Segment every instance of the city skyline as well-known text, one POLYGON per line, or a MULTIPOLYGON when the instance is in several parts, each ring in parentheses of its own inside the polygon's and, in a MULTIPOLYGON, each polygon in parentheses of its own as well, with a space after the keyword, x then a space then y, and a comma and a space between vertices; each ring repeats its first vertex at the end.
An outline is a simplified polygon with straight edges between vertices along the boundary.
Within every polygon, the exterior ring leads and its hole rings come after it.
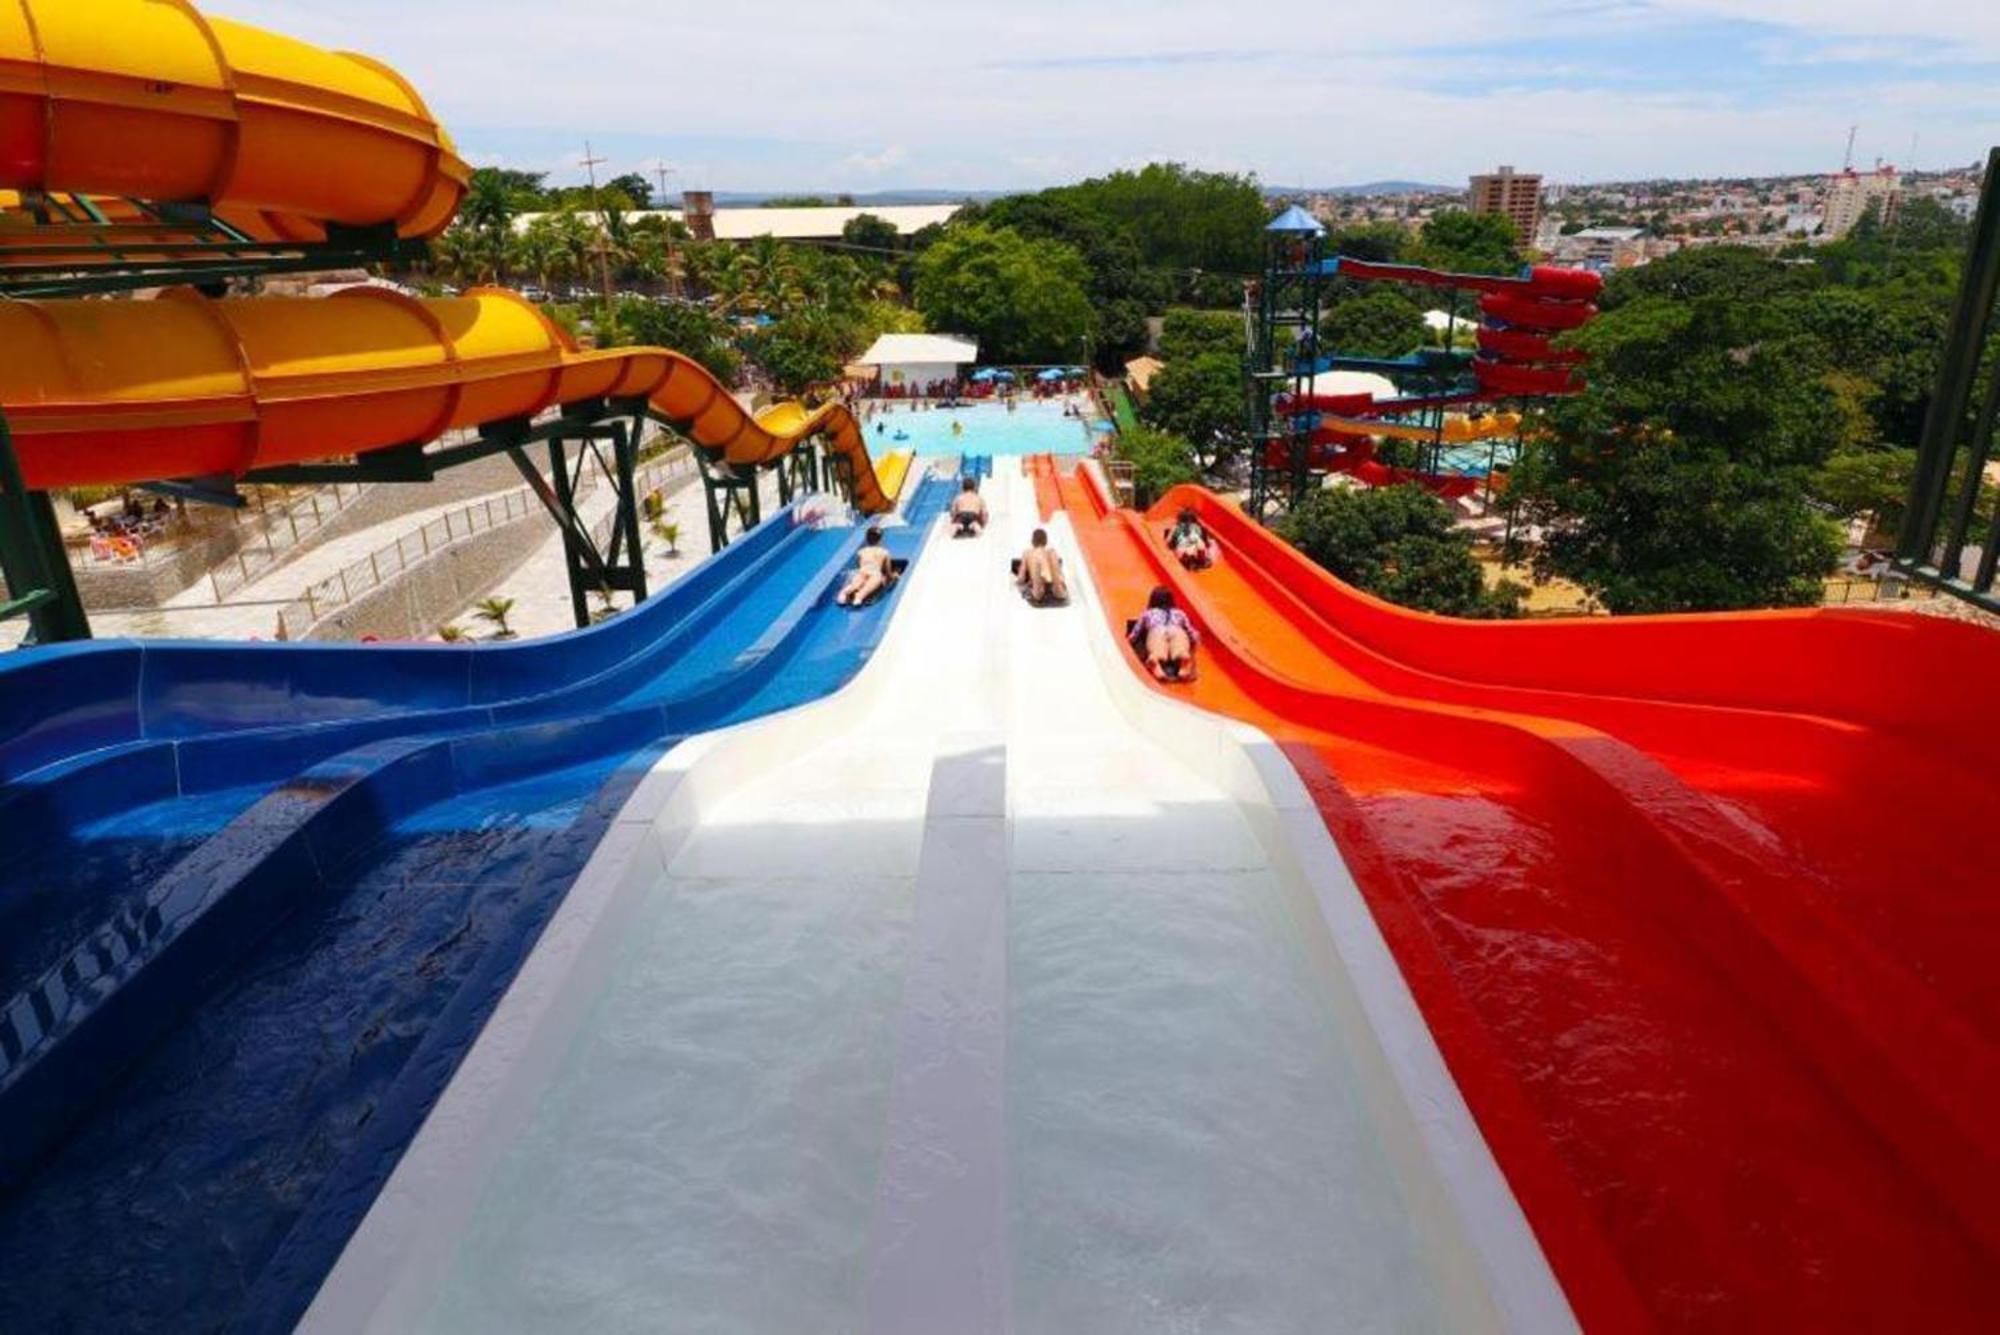
POLYGON ((548 171, 555 182, 577 181, 586 136, 612 173, 671 165, 671 185, 727 190, 1025 189, 1159 159, 1251 173, 1277 184, 1332 185, 1390 178, 1455 183, 1500 161, 1532 164, 1551 182, 1807 174, 1839 167, 1849 125, 1861 125, 1854 161, 1924 168, 1967 164, 2000 139, 2000 8, 1958 0, 1916 7, 1879 0, 1555 0, 1439 0, 1416 33, 1380 26, 1380 7, 1325 3, 1247 31, 1240 9, 1186 1, 1087 9, 1029 0, 1006 11, 903 3, 836 12, 790 0, 669 14, 641 0, 581 0, 562 6, 513 0, 430 0, 422 7, 358 0, 330 9, 293 0, 234 0, 231 16, 386 59, 414 81, 475 163, 548 171))

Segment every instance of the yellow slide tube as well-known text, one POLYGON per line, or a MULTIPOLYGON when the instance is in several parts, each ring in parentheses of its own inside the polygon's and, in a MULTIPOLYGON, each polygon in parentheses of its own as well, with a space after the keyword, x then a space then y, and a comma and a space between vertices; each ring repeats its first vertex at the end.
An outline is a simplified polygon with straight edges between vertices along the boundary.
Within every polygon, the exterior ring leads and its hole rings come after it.
POLYGON ((419 95, 398 73, 366 57, 326 50, 227 20, 206 18, 184 0, 0 0, 0 190, 94 193, 168 202, 205 202, 260 240, 319 241, 329 223, 356 226, 392 224, 406 237, 428 237, 443 230, 458 208, 471 172, 419 95))
POLYGON ((914 456, 912 450, 891 451, 875 464, 875 471, 881 490, 892 507, 898 502, 910 471, 914 456))
POLYGON ((27 484, 35 489, 218 474, 238 476, 255 468, 349 455, 434 439, 447 430, 537 414, 550 407, 603 397, 647 399, 652 412, 704 448, 739 466, 771 462, 815 435, 849 463, 857 508, 875 514, 893 506, 874 473, 860 424, 843 404, 810 410, 788 403, 752 415, 699 362, 658 347, 581 351, 534 305, 511 293, 482 288, 454 298, 417 300, 387 289, 355 288, 327 298, 208 299, 182 288, 150 301, 62 300, 0 303, 0 391, 27 484))
MULTIPOLYGON (((1440 438, 1439 433, 1431 428, 1390 423, 1378 419, 1320 415, 1317 421, 1317 429, 1358 435, 1408 440, 1427 443, 1440 438)), ((1445 421, 1441 438, 1446 444, 1459 444, 1515 435, 1518 431, 1522 420, 1519 414, 1499 413, 1476 419, 1453 417, 1445 421)))

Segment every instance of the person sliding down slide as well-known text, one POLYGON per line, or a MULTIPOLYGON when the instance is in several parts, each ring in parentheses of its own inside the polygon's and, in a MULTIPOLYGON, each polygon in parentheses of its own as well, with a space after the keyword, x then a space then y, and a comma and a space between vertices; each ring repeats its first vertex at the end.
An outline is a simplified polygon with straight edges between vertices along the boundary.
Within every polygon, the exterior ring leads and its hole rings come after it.
POLYGON ((1184 507, 1179 513, 1175 524, 1167 535, 1168 546, 1185 567, 1191 570, 1205 569, 1213 564, 1216 558, 1215 543, 1191 507, 1184 507))
POLYGON ((1034 606, 1048 606, 1068 603, 1068 592, 1060 555, 1048 546, 1047 529, 1038 528, 1033 531, 1030 547, 1015 564, 1017 584, 1026 599, 1034 606))
POLYGON ((857 553, 857 566, 834 599, 837 605, 860 607, 879 595, 888 585, 894 576, 890 555, 883 543, 883 529, 871 526, 867 531, 864 544, 857 553))
POLYGON ((1147 609, 1131 624, 1130 637, 1134 649, 1155 677, 1162 681, 1192 682, 1196 677, 1195 655, 1200 636, 1185 613, 1176 606, 1172 592, 1166 586, 1158 586, 1150 594, 1147 609))
POLYGON ((978 492, 976 479, 968 476, 962 479, 961 490, 953 499, 951 507, 951 517, 955 528, 954 537, 976 537, 988 522, 988 510, 985 502, 978 492))

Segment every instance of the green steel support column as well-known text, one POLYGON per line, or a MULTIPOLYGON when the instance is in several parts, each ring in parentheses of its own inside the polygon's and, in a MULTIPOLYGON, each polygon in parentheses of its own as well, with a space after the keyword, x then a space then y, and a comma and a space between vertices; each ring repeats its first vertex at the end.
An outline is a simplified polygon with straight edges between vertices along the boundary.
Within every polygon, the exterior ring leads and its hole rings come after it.
POLYGON ((562 523, 567 571, 574 619, 579 629, 590 626, 590 614, 584 577, 588 546, 587 533, 581 531, 575 508, 575 484, 569 469, 564 437, 558 434, 550 436, 548 448, 556 507, 567 521, 562 523))
POLYGON ((1976 217, 1964 281, 1951 317, 1941 368, 1919 441, 1919 456, 1910 500, 1898 545, 1899 560, 1925 566, 1931 562, 1950 478, 1971 400, 1979 359, 2000 287, 2000 147, 1989 155, 1985 187, 1976 217))
POLYGON ((34 643, 42 644, 89 639, 91 632, 48 494, 28 491, 20 471, 4 415, 0 412, 0 569, 5 571, 9 600, 0 610, 3 615, 26 614, 30 619, 34 643))
POLYGON ((640 428, 620 422, 612 425, 613 456, 617 467, 621 501, 618 525, 623 532, 629 582, 627 591, 631 593, 635 605, 648 597, 641 523, 641 506, 636 477, 640 428))

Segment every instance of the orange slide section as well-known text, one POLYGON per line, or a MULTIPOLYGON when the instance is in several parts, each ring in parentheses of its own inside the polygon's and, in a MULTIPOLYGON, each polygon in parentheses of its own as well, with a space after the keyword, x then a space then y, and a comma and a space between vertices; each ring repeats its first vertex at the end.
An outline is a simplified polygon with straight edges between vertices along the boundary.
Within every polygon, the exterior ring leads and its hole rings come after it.
POLYGON ((1062 477, 1038 462, 1045 507, 1066 509, 1119 635, 1155 585, 1171 586, 1202 632, 1200 680, 1164 690, 1266 729, 1292 757, 1371 905, 1483 1129, 1588 1329, 1995 1329, 2000 1323, 2000 1135, 1991 1111, 2000 1104, 2000 908, 1988 838, 2000 820, 2000 719, 1967 695, 1966 682, 2000 680, 2000 635, 1936 618, 1831 611, 1526 623, 1466 623, 1409 613, 1348 589, 1209 492, 1178 488, 1148 517, 1111 509, 1090 470, 1062 477), (1190 575, 1164 550, 1162 531, 1179 505, 1194 505, 1219 541, 1221 561, 1190 575))
POLYGON ((892 507, 876 479, 859 423, 844 405, 780 404, 754 416, 699 364, 677 352, 649 347, 582 352, 530 302, 507 292, 480 289, 455 298, 416 300, 385 289, 355 288, 329 298, 208 299, 181 288, 152 301, 65 300, 0 303, 0 389, 27 484, 36 489, 213 474, 238 476, 250 470, 431 440, 450 429, 533 415, 549 407, 603 397, 648 399, 653 414, 735 465, 769 463, 816 435, 849 464, 857 507, 872 514, 892 507))
POLYGON ((404 237, 434 236, 454 217, 471 172, 418 94, 400 75, 368 57, 328 51, 241 24, 204 17, 183 0, 0 0, 0 190, 102 193, 169 203, 204 203, 259 240, 320 240, 328 223, 356 226, 394 225, 404 237))

